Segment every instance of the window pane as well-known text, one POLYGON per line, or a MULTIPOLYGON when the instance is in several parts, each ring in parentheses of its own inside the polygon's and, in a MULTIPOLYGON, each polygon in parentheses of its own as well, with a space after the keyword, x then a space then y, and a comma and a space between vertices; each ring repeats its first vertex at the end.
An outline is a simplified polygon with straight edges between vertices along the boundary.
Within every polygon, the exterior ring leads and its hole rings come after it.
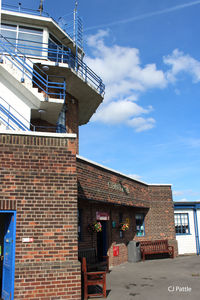
POLYGON ((37 56, 42 56, 42 35, 37 35, 25 33, 19 32, 19 36, 18 43, 20 51, 21 51, 26 54, 37 56))
POLYGON ((37 34, 41 35, 43 34, 43 30, 41 29, 32 28, 23 26, 19 26, 19 32, 31 34, 37 34))
POLYGON ((186 213, 178 213, 180 214, 176 214, 174 215, 175 223, 175 230, 177 234, 189 234, 189 227, 188 214, 186 213))
POLYGON ((138 214, 135 216, 136 222, 136 236, 144 236, 144 215, 140 214, 138 214))
POLYGON ((4 29, 2 29, 1 32, 2 35, 9 41, 14 44, 16 43, 16 31, 12 31, 4 29))

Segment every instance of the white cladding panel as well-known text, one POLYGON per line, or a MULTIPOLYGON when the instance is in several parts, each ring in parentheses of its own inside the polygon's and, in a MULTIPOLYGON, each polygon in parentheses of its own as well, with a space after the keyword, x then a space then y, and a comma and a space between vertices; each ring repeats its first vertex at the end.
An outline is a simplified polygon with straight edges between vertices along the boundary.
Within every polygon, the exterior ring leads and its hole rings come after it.
POLYGON ((199 243, 200 241, 200 209, 197 209, 197 217, 198 229, 199 243))
POLYGON ((187 254, 196 253, 196 241, 195 237, 194 218, 194 214, 192 209, 187 209, 183 210, 181 209, 179 210, 175 209, 174 213, 188 213, 189 220, 189 224, 190 234, 176 235, 176 239, 178 244, 178 254, 187 254))
MULTIPOLYGON (((29 128, 30 126, 31 108, 28 104, 28 100, 23 94, 19 92, 19 90, 14 87, 10 81, 5 79, 5 76, 4 78, 0 72, 0 92, 1 90, 0 99, 0 104, 8 110, 18 119, 26 126, 29 128)), ((5 127, 1 124, 3 123, 0 119, 1 125, 1 127, 5 127)), ((4 114, 4 119, 6 118, 4 114)))

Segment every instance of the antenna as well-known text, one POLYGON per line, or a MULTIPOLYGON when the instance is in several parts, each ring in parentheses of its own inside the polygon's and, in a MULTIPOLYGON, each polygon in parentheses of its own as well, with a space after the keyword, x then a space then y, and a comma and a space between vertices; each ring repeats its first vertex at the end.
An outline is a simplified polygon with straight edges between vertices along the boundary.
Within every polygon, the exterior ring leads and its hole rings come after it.
POLYGON ((43 9, 43 1, 45 0, 40 0, 40 4, 38 10, 40 11, 40 15, 42 15, 43 9))
POLYGON ((75 1, 74 16, 74 27, 73 25, 74 29, 73 27, 74 31, 73 29, 74 33, 73 39, 75 43, 76 39, 76 27, 77 15, 77 11, 78 1, 77 0, 75 1))

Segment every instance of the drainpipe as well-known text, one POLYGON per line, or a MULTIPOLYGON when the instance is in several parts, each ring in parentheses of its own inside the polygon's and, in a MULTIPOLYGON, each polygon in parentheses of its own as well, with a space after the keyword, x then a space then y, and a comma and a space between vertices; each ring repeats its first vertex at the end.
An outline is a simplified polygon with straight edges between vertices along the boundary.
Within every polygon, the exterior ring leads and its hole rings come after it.
MULTIPOLYGON (((2 0, 0 0, 0 36, 1 34, 1 19, 2 5, 2 0)), ((1 55, 0 58, 0 63, 3 63, 3 59, 1 55)))
POLYGON ((198 227, 197 214, 197 210, 196 205, 194 209, 193 208, 194 218, 195 233, 196 245, 197 255, 199 255, 200 253, 200 245, 199 236, 198 227))
POLYGON ((67 105, 68 104, 64 103, 62 108, 59 114, 58 120, 56 124, 56 132, 59 133, 66 133, 66 117, 67 105))

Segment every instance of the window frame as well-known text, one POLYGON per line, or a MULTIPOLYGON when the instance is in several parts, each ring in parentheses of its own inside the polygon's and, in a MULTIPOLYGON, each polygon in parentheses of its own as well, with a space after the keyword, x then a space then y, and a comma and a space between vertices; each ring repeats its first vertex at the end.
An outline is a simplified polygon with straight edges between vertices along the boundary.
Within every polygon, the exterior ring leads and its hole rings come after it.
MULTIPOLYGON (((189 235, 191 234, 190 231, 189 213, 185 212, 181 212, 177 213, 179 212, 175 213, 177 212, 174 213, 174 217, 175 231, 176 235, 189 235), (182 225, 183 221, 183 215, 186 215, 187 217, 187 225, 182 225), (179 224, 176 225, 176 219, 175 216, 180 216, 180 221, 181 225, 177 225, 179 224), (181 232, 177 232, 176 229, 177 226, 180 226, 181 228, 181 232), (188 226, 188 232, 182 232, 184 231, 183 228, 184 227, 185 227, 188 226)), ((186 229, 184 230, 186 231, 186 229)))
POLYGON ((136 232, 136 236, 139 237, 144 237, 145 235, 145 214, 143 213, 136 213, 135 216, 136 232), (142 217, 142 225, 137 225, 137 216, 142 217), (143 225, 143 234, 141 235, 137 234, 141 231, 141 228, 138 232, 137 227, 138 226, 142 227, 143 225))
MULTIPOLYGON (((29 57, 41 57, 42 55, 43 44, 44 36, 44 28, 35 26, 27 26, 26 24, 22 24, 11 22, 3 22, 2 25, 6 27, 7 26, 13 27, 13 29, 9 28, 2 28, 2 30, 6 30, 8 31, 15 32, 15 38, 10 38, 11 41, 10 42, 14 44, 16 48, 19 47, 19 49, 23 54, 23 50, 24 49, 20 50, 20 41, 22 41, 23 39, 24 42, 33 43, 36 48, 38 44, 41 45, 41 50, 34 50, 39 52, 41 52, 41 54, 35 53, 37 54, 32 53, 24 54, 27 55, 29 57), (29 40, 19 38, 20 36, 20 34, 27 34, 30 36, 32 35, 36 36, 41 37, 41 42, 40 42, 29 40), (25 29, 30 30, 30 32, 27 31, 27 32, 20 31, 20 29, 25 29), (36 31, 32 33, 31 32, 31 30, 36 31)), ((9 36, 8 39, 9 41, 9 36)))
POLYGON ((83 209, 79 209, 79 207, 77 212, 78 216, 78 242, 81 242, 82 240, 83 235, 82 228, 82 219, 83 209))

